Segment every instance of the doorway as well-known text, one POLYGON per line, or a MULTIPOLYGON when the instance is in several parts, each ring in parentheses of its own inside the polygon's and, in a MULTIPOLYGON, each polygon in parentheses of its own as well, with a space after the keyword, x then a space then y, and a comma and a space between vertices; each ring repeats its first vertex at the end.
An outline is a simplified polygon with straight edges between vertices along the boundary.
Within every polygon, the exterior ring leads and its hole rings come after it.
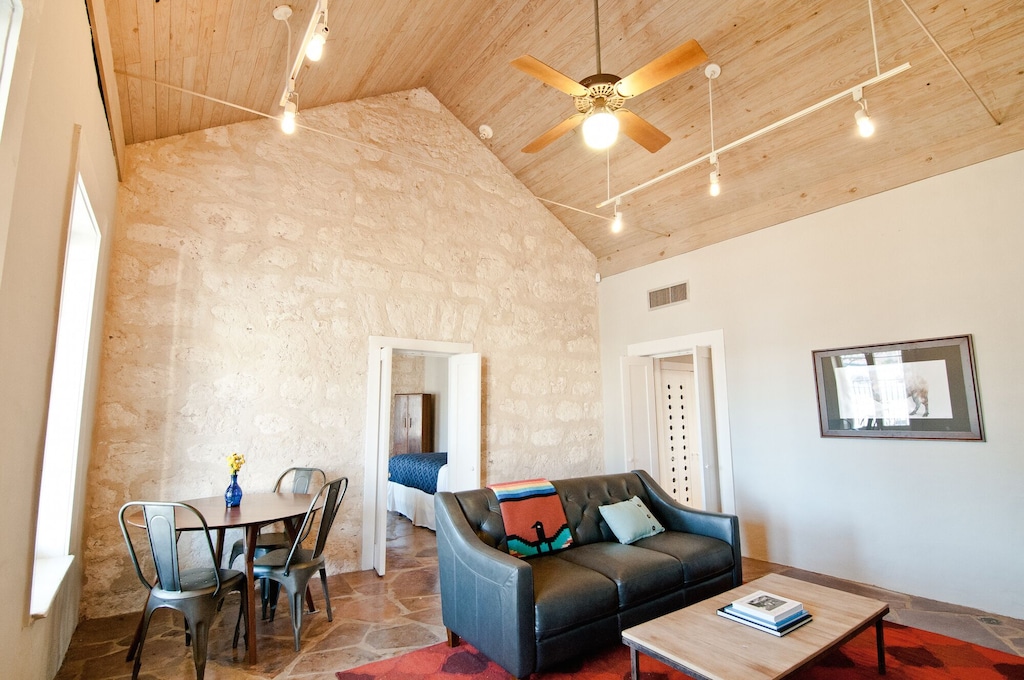
POLYGON ((725 367, 724 339, 721 330, 636 344, 627 347, 627 356, 621 357, 624 422, 624 452, 626 469, 645 469, 681 503, 710 511, 734 513, 735 509, 725 367))
POLYGON ((387 466, 390 450, 393 364, 395 355, 417 355, 427 357, 441 357, 447 359, 447 411, 445 423, 449 489, 456 490, 479 488, 481 476, 481 355, 472 351, 472 344, 454 343, 373 336, 369 340, 367 384, 367 422, 364 456, 364 490, 362 512, 362 533, 361 570, 374 569, 382 576, 386 570, 387 496, 387 466))

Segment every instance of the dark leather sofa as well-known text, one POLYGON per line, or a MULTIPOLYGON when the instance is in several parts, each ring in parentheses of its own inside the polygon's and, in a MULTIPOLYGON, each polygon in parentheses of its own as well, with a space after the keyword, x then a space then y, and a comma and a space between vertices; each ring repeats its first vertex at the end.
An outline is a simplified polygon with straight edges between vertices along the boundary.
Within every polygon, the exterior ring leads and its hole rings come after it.
POLYGON ((508 555, 503 524, 496 496, 490 489, 435 494, 436 524, 443 620, 453 645, 462 637, 518 679, 549 668, 568 658, 621 642, 621 630, 741 585, 742 575, 738 517, 693 510, 674 502, 645 471, 553 480, 573 535, 573 546, 560 552, 522 559, 508 555), (600 506, 627 500, 637 495, 667 530, 627 546, 619 543, 598 510, 600 506))

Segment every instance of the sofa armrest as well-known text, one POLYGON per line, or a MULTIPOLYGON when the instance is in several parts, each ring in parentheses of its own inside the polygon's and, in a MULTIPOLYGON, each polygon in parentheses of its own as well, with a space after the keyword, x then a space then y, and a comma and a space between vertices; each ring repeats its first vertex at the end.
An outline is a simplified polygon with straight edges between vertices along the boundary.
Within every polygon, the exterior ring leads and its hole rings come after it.
POLYGON ((738 517, 734 515, 697 510, 680 504, 668 495, 645 470, 634 470, 644 485, 651 503, 651 509, 661 520, 666 529, 707 536, 724 541, 732 547, 734 566, 733 575, 734 587, 742 585, 742 559, 740 543, 740 534, 738 517))
POLYGON ((437 492, 434 499, 443 624, 451 631, 470 642, 481 652, 517 677, 522 678, 533 672, 536 661, 536 642, 533 573, 529 563, 491 547, 479 539, 466 517, 456 495, 450 492, 437 492))

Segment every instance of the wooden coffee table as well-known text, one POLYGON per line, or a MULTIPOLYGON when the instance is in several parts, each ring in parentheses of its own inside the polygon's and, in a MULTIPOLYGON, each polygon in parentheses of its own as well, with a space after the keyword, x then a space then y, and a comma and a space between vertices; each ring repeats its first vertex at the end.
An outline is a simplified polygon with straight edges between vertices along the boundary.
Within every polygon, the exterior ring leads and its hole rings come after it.
POLYGON ((771 574, 722 594, 625 630, 622 634, 623 643, 630 647, 632 679, 639 680, 639 652, 650 656, 692 677, 709 680, 759 679, 782 678, 810 664, 875 624, 879 674, 885 674, 885 664, 882 619, 889 610, 887 603, 775 574, 771 574), (717 615, 717 609, 759 589, 802 602, 813 617, 812 621, 782 637, 778 637, 717 615))

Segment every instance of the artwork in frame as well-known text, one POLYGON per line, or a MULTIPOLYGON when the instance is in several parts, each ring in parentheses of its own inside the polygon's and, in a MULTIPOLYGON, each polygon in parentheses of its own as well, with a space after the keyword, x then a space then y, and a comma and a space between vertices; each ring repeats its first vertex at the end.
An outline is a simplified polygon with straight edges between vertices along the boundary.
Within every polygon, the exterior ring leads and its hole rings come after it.
POLYGON ((962 440, 984 440, 975 373, 971 335, 951 337, 886 344, 813 351, 821 432, 822 437, 851 437, 962 440))

